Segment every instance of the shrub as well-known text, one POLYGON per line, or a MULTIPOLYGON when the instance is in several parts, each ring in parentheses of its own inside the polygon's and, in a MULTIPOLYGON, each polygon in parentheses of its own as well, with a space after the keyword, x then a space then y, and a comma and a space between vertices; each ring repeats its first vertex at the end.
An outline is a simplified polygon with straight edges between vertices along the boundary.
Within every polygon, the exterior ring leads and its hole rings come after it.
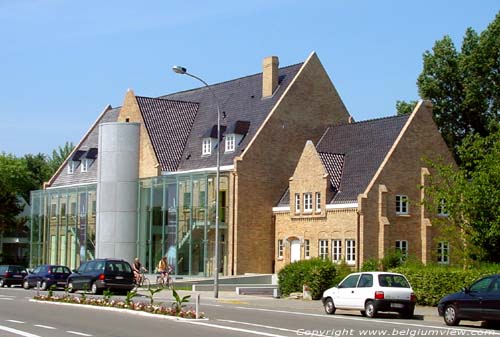
POLYGON ((293 292, 302 292, 303 286, 305 283, 310 288, 312 297, 314 299, 319 299, 324 291, 334 285, 334 281, 336 274, 336 266, 329 260, 322 260, 318 258, 313 258, 313 259, 297 261, 286 266, 278 273, 279 288, 281 293, 286 296, 293 292))
POLYGON ((379 262, 378 260, 374 258, 371 258, 364 262, 361 268, 361 271, 378 271, 379 269, 379 262))

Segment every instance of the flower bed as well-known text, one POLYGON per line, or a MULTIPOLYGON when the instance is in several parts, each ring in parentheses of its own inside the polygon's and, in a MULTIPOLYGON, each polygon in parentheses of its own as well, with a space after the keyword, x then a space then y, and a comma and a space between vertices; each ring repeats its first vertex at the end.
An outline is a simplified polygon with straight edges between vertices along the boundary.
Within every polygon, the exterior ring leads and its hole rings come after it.
MULTIPOLYGON (((173 303, 172 307, 161 305, 154 305, 149 303, 128 301, 117 300, 106 298, 100 298, 81 296, 83 297, 64 295, 65 296, 47 295, 34 296, 34 300, 43 301, 67 303, 115 308, 145 312, 153 314, 175 316, 182 318, 192 319, 196 319, 196 312, 193 310, 177 309, 175 303, 173 303)), ((206 316, 201 311, 198 318, 203 318, 206 316)))

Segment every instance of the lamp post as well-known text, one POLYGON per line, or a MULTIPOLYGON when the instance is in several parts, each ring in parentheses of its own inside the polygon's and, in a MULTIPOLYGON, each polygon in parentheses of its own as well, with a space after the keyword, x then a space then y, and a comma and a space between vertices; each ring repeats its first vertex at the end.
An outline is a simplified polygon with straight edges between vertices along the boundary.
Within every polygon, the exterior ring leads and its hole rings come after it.
POLYGON ((219 201, 220 179, 220 137, 220 108, 219 103, 217 97, 210 86, 202 79, 192 74, 188 73, 186 68, 179 66, 173 66, 172 69, 175 73, 189 76, 199 81, 204 84, 211 94, 216 104, 217 110, 217 142, 216 165, 216 202, 215 225, 215 242, 214 257, 215 261, 214 280, 214 298, 218 298, 219 285, 218 282, 219 260, 219 201))

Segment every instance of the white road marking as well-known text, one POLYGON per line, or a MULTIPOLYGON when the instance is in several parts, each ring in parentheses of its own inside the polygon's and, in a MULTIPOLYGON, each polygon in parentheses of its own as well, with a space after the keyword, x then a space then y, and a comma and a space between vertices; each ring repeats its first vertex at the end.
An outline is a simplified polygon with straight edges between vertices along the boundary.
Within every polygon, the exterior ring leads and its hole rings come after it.
POLYGON ((191 324, 198 325, 206 326, 215 328, 228 330, 242 332, 258 335, 272 337, 285 337, 287 336, 273 334, 262 332, 252 330, 236 328, 233 327, 225 326, 214 324, 200 322, 182 321, 183 322, 191 324))
POLYGON ((15 299, 11 298, 0 297, 0 300, 7 300, 11 301, 15 299))
POLYGON ((252 310, 268 312, 272 312, 290 314, 294 315, 307 316, 320 317, 330 319, 349 320, 370 322, 376 323, 409 326, 422 328, 435 329, 439 329, 451 331, 462 331, 478 333, 490 335, 500 335, 500 332, 494 332, 490 330, 482 329, 470 329, 436 326, 410 323, 371 319, 351 317, 339 316, 334 315, 316 314, 278 310, 256 308, 238 307, 234 308, 245 310, 252 310))
POLYGON ((36 324, 34 326, 43 328, 48 329, 55 329, 57 328, 49 326, 36 324))
POLYGON ((14 298, 17 296, 5 295, 0 294, 0 298, 14 298))
POLYGON ((93 335, 89 334, 73 331, 66 331, 67 333, 83 336, 91 336, 93 335))
POLYGON ((0 330, 6 331, 11 333, 19 335, 25 337, 41 337, 41 336, 33 334, 19 330, 0 325, 0 330))
POLYGON ((24 324, 26 322, 14 320, 6 320, 6 321, 14 323, 24 324))
POLYGON ((269 329, 273 329, 282 331, 289 332, 297 333, 298 330, 295 330, 277 327, 270 326, 258 324, 251 323, 247 322, 243 322, 231 320, 226 320, 218 319, 218 321, 233 323, 252 326, 259 327, 261 327, 269 329))
POLYGON ((217 304, 208 304, 204 303, 203 306, 208 306, 217 307, 221 307, 221 305, 217 304))

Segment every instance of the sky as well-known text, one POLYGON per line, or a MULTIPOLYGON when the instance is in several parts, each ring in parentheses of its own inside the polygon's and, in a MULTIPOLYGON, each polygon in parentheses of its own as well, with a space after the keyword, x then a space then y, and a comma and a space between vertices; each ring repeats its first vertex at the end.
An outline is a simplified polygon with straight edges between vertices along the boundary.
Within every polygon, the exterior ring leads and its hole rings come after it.
POLYGON ((181 65, 210 84, 221 82, 261 72, 263 57, 274 55, 279 57, 281 67, 305 61, 312 51, 316 52, 351 115, 358 121, 394 115, 396 100, 418 100, 416 80, 422 69, 422 55, 445 35, 450 35, 459 50, 465 30, 469 27, 482 32, 500 10, 500 2, 496 0, 376 0, 299 0, 201 1, 183 0, 153 1, 105 0, 0 0, 0 151, 18 156, 41 153, 48 154, 68 142, 78 143, 106 106, 121 106, 127 89, 133 89, 136 95, 153 97, 201 86, 194 79, 171 72, 172 65, 181 65))

